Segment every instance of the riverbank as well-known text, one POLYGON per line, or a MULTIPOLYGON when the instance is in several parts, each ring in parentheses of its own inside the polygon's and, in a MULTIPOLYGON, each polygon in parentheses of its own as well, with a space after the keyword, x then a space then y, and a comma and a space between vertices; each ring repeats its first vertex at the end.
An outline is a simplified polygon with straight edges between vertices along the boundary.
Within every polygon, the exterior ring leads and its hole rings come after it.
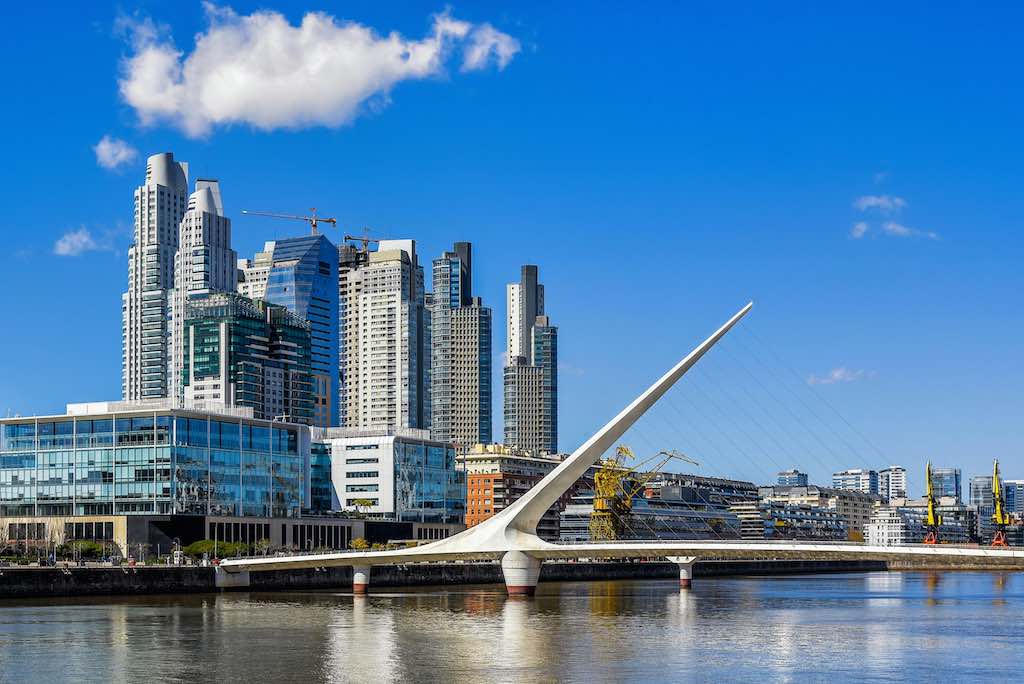
MULTIPOLYGON (((179 567, 152 566, 129 568, 0 568, 0 598, 60 597, 65 596, 170 594, 215 592, 215 570, 208 567, 179 567)), ((450 563, 440 564, 374 567, 370 587, 438 586, 503 583, 501 568, 497 563, 450 563)), ((888 569, 883 561, 706 561, 695 564, 695 578, 742 575, 777 575, 880 571, 888 569)), ((583 581, 633 579, 676 579, 679 567, 671 563, 568 563, 548 562, 542 566, 541 581, 583 581)), ((327 590, 351 589, 353 570, 349 567, 335 567, 321 570, 274 571, 251 573, 248 591, 327 590)))

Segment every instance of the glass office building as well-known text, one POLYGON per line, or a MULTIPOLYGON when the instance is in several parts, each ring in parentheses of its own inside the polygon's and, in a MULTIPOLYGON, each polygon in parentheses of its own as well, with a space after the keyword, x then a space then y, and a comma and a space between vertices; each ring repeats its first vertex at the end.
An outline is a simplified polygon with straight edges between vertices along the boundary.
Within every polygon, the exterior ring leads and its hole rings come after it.
POLYGON ((311 366, 315 399, 313 424, 323 427, 339 425, 339 314, 338 269, 339 260, 337 248, 323 235, 310 235, 267 243, 264 252, 257 254, 254 260, 241 262, 242 277, 238 289, 247 296, 281 306, 309 322, 311 329, 311 366))
POLYGON ((939 497, 954 497, 958 502, 962 500, 962 487, 961 470, 958 468, 932 468, 932 482, 935 495, 939 497))
POLYGON ((332 510, 357 510, 371 516, 409 522, 432 523, 463 523, 467 498, 465 472, 456 469, 456 453, 453 445, 430 439, 429 431, 406 428, 373 429, 341 428, 328 430, 314 437, 314 443, 319 442, 326 446, 331 454, 332 510))
POLYGON ((285 517, 297 517, 308 496, 309 434, 306 426, 174 409, 143 409, 136 405, 101 404, 71 405, 66 416, 0 419, 0 517, 162 514, 285 517))

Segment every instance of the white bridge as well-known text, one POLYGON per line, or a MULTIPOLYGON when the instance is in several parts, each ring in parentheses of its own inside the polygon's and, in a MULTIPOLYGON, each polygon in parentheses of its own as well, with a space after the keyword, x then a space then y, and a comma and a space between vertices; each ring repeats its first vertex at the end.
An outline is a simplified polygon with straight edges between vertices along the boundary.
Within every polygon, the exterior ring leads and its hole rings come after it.
POLYGON ((353 592, 365 593, 369 585, 372 566, 459 560, 500 560, 509 594, 532 594, 537 584, 542 562, 547 559, 612 558, 666 558, 680 565, 680 586, 689 587, 693 563, 699 559, 760 558, 783 558, 835 560, 930 560, 947 565, 983 564, 1002 569, 1024 569, 1024 550, 937 545, 931 546, 887 547, 848 543, 828 543, 745 541, 645 541, 578 544, 554 544, 538 538, 535 528, 543 515, 643 414, 651 408, 696 362, 751 310, 751 302, 672 368, 518 500, 493 517, 450 538, 407 549, 256 558, 225 559, 217 569, 217 586, 228 587, 248 586, 250 572, 342 566, 353 566, 353 592))

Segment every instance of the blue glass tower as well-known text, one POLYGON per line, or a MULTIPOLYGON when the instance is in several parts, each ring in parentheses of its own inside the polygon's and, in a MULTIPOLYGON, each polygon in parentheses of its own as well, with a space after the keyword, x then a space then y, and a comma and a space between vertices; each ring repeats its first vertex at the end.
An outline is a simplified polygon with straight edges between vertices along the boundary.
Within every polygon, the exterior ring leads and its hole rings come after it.
POLYGON ((321 427, 338 426, 340 415, 338 404, 339 343, 338 249, 322 234, 275 241, 273 249, 272 262, 267 278, 264 298, 267 302, 283 306, 309 322, 311 326, 311 368, 315 395, 314 424, 321 427))

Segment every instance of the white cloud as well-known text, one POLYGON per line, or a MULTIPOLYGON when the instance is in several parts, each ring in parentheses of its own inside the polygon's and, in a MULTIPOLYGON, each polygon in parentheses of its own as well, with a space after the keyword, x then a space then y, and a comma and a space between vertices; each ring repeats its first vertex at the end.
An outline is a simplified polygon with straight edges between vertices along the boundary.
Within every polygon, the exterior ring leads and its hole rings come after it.
POLYGON ((87 252, 98 251, 105 251, 120 254, 120 250, 115 245, 115 239, 116 231, 105 231, 101 236, 97 237, 84 225, 77 229, 66 232, 54 244, 53 253, 59 256, 79 256, 87 252))
POLYGON ((827 385, 842 382, 851 382, 859 380, 865 377, 868 374, 862 370, 851 370, 845 367, 838 367, 831 370, 827 375, 819 377, 813 374, 808 377, 807 382, 810 385, 827 385))
POLYGON ((854 224, 850 231, 850 237, 857 240, 862 239, 869 229, 869 225, 865 222, 861 221, 854 224))
POLYGON ((123 60, 119 85, 122 98, 135 109, 143 125, 168 122, 194 137, 206 135, 216 126, 243 123, 261 130, 296 129, 317 126, 338 127, 353 120, 362 108, 386 103, 391 89, 400 82, 443 75, 447 59, 460 44, 463 48, 462 71, 480 70, 493 61, 502 70, 520 49, 517 40, 487 24, 474 25, 451 17, 447 11, 434 16, 431 31, 420 40, 407 39, 395 32, 382 37, 370 28, 320 12, 308 12, 296 27, 276 11, 263 10, 241 16, 229 8, 206 3, 207 29, 197 34, 191 53, 180 51, 162 28, 147 20, 120 20, 129 32, 133 52, 123 60))
POLYGON ((486 23, 476 26, 469 37, 469 43, 464 49, 462 71, 484 69, 493 55, 499 70, 503 70, 511 60, 521 49, 520 43, 514 38, 493 28, 490 24, 486 23))
POLYGON ((897 213, 908 205, 906 200, 900 197, 887 195, 867 195, 856 198, 852 206, 861 211, 876 210, 884 214, 897 213))
POLYGON ((77 256, 89 251, 94 251, 98 249, 98 245, 92 236, 89 230, 83 226, 76 230, 67 232, 57 240, 54 246, 54 254, 61 256, 77 256))
POLYGON ((93 147, 98 165, 104 168, 112 170, 120 166, 134 162, 138 157, 138 151, 127 142, 104 134, 102 139, 93 147))
POLYGON ((936 232, 918 230, 893 221, 882 223, 882 229, 885 234, 897 237, 922 237, 933 240, 939 240, 940 236, 936 232))

